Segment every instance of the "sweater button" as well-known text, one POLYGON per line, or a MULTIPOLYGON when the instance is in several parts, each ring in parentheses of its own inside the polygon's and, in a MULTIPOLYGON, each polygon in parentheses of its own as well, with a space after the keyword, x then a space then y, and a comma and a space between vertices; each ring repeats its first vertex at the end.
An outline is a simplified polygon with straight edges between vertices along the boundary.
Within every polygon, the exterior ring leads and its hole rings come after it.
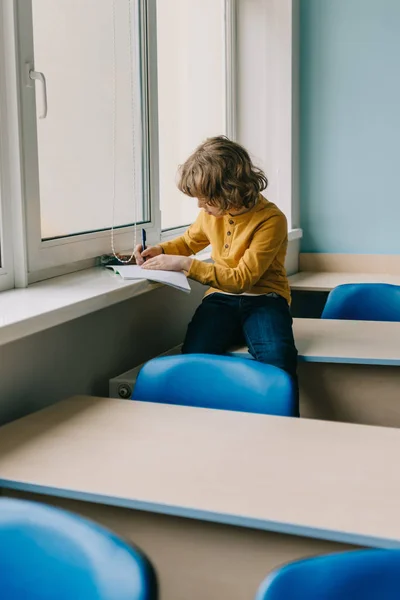
POLYGON ((231 234, 230 230, 229 232, 228 230, 227 235, 230 236, 231 234))
POLYGON ((225 249, 228 249, 229 247, 229 245, 227 244, 225 244, 225 249))
POLYGON ((231 225, 235 224, 234 223, 234 222, 231 218, 229 221, 230 226, 231 225))

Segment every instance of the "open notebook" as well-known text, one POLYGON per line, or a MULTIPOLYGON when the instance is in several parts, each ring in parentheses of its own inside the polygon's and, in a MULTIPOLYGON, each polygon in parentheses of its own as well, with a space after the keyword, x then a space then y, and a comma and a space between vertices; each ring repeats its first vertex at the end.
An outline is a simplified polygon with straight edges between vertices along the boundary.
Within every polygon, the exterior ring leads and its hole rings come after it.
POLYGON ((190 294, 191 289, 186 275, 182 272, 158 270, 151 271, 142 269, 140 266, 134 265, 118 265, 114 266, 110 265, 106 267, 112 270, 126 280, 137 280, 144 279, 167 285, 190 294))

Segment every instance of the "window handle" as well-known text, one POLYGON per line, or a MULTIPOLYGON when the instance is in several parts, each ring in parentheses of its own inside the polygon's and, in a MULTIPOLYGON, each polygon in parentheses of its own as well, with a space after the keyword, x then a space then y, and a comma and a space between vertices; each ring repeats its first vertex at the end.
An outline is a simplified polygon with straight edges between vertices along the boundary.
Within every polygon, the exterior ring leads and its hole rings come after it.
POLYGON ((35 71, 32 64, 26 64, 27 80, 27 87, 33 87, 35 81, 41 82, 42 94, 42 111, 39 115, 39 119, 46 119, 48 110, 47 95, 47 88, 45 76, 42 72, 35 71))

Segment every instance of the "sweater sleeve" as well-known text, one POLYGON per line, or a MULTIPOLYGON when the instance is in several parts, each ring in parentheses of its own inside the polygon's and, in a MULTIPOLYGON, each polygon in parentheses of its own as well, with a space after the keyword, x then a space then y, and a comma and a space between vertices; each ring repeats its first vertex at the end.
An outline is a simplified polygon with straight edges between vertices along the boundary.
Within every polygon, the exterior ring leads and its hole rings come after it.
POLYGON ((287 239, 287 221, 283 214, 273 215, 256 230, 249 246, 235 269, 220 265, 204 263, 194 259, 187 276, 201 283, 229 293, 238 294, 244 293, 251 289, 268 269, 272 263, 280 249, 287 239))
POLYGON ((190 256, 199 252, 208 246, 210 242, 203 229, 203 215, 201 212, 195 221, 183 235, 173 240, 160 244, 165 254, 185 256, 190 256))

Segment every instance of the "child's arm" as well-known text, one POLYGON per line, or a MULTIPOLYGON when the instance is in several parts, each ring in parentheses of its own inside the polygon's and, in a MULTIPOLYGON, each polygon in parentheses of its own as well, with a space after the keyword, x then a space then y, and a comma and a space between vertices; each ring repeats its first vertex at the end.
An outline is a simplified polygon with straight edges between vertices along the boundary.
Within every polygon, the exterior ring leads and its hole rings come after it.
POLYGON ((208 246, 210 242, 203 230, 203 213, 200 213, 196 220, 183 235, 173 240, 159 244, 165 254, 185 256, 190 256, 199 252, 208 246))
POLYGON ((192 260, 188 274, 189 277, 201 283, 230 293, 239 294, 250 290, 267 270, 287 238, 287 221, 283 214, 273 216, 261 225, 259 229, 255 232, 249 248, 246 250, 237 267, 231 268, 220 265, 206 263, 196 260, 192 260))
MULTIPOLYGON (((203 231, 202 224, 202 214, 200 214, 194 224, 181 236, 173 240, 150 247, 142 253, 142 246, 138 245, 135 250, 135 254, 136 264, 148 268, 166 268, 170 270, 175 270, 174 264, 171 263, 171 256, 167 265, 161 264, 157 266, 152 259, 163 254, 170 255, 174 255, 182 257, 188 257, 199 252, 209 245, 209 240, 203 231)), ((175 267, 179 270, 186 268, 183 264, 175 267)))

